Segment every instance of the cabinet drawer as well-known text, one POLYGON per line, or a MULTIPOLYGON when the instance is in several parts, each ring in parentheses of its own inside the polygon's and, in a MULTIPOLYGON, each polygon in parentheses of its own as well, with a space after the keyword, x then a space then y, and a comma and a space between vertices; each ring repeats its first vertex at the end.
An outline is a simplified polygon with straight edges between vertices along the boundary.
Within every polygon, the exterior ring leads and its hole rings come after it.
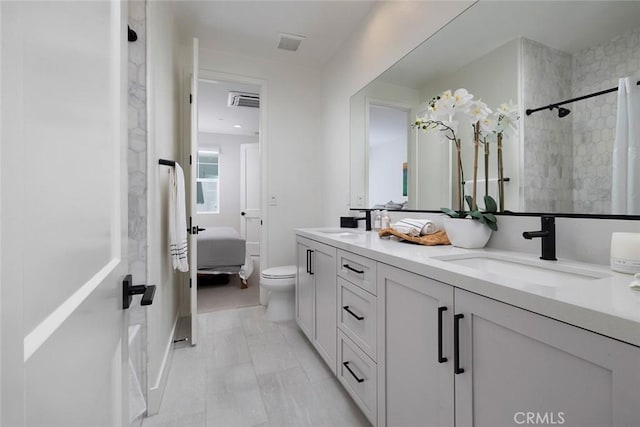
POLYGON ((377 305, 375 296, 365 291, 341 278, 338 278, 339 290, 338 324, 341 330, 350 338, 368 355, 374 360, 376 360, 377 324, 377 305))
POLYGON ((341 250, 338 250, 337 263, 337 275, 353 283, 371 293, 376 295, 376 261, 365 257, 341 250))
POLYGON ((339 350, 338 379, 360 408, 371 423, 375 426, 377 418, 377 364, 360 349, 342 332, 338 330, 339 350))

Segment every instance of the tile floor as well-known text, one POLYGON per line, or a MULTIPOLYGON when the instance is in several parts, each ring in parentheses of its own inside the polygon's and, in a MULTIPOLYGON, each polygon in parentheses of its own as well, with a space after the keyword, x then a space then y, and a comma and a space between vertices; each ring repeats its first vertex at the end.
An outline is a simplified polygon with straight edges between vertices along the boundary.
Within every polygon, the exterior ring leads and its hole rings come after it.
POLYGON ((199 314, 200 343, 197 347, 186 346, 176 347, 166 389, 159 414, 146 418, 142 427, 203 427, 268 426, 275 427, 296 426, 369 426, 369 423, 338 382, 294 322, 273 323, 266 320, 264 306, 250 307, 199 314))

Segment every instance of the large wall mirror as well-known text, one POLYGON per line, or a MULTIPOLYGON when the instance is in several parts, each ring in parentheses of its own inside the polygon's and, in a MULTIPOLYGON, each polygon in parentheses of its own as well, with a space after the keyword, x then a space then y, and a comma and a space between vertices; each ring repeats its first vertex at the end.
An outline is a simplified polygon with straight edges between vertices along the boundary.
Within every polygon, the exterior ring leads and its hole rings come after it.
MULTIPOLYGON (((615 126, 620 126, 617 91, 526 114, 527 109, 535 109, 617 87, 621 78, 630 77, 634 89, 640 77, 640 2, 636 1, 479 1, 357 93, 351 97, 350 191, 352 208, 371 208, 383 205, 396 209, 431 210, 454 206, 455 190, 453 144, 442 142, 437 133, 412 129, 411 124, 425 113, 430 99, 448 89, 464 88, 494 109, 508 100, 518 105, 520 113, 518 131, 503 142, 504 211, 599 215, 620 214, 640 215, 640 200, 635 200, 635 208, 612 208, 612 198, 621 198, 615 191, 628 192, 629 188, 613 188, 614 164, 621 164, 620 158, 614 158, 615 126)), ((484 174, 484 164, 480 164, 479 177, 488 176, 489 192, 497 198, 498 177, 495 147, 490 147, 488 174, 484 174)), ((459 130, 465 171, 472 167, 472 131, 470 125, 459 130)), ((636 160, 627 162, 630 169, 640 174, 639 151, 636 160)), ((632 121, 640 121, 640 115, 630 115, 632 121)), ((637 182, 636 198, 640 199, 640 186, 637 182)))

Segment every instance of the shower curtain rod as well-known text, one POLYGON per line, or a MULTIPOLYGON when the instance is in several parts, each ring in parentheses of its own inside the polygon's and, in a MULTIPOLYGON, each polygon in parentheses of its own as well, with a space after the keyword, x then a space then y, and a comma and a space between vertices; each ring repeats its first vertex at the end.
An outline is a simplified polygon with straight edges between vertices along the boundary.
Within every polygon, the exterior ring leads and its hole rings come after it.
MULTIPOLYGON (((548 106, 541 107, 534 109, 526 109, 526 115, 530 115, 535 112, 547 109, 551 109, 566 104, 598 96, 617 91, 619 89, 616 87, 609 89, 605 90, 582 96, 571 99, 557 103, 546 105, 548 106)), ((635 84, 640 85, 640 80, 635 84)))
POLYGON ((175 161, 162 159, 159 159, 159 164, 162 165, 173 167, 175 166, 175 161))

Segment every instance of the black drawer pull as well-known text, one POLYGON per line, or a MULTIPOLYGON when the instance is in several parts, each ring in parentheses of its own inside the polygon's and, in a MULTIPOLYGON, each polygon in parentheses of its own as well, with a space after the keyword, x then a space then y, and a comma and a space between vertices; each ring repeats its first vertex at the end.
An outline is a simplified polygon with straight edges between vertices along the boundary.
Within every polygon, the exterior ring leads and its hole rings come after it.
POLYGON ((359 316, 352 311, 350 310, 349 306, 345 306, 342 308, 358 320, 363 320, 364 318, 363 316, 359 316))
POLYGON ((359 270, 352 267, 348 264, 344 264, 343 267, 349 270, 358 274, 363 274, 365 273, 364 270, 359 270))
POLYGON ((465 372, 464 368, 460 368, 459 345, 459 323, 460 319, 464 318, 464 314, 456 314, 454 317, 454 374, 461 374, 465 372))
POLYGON ((438 308, 438 363, 444 363, 448 361, 448 359, 442 356, 443 339, 442 320, 442 315, 444 311, 447 311, 447 307, 442 306, 438 308))
POLYGON ((307 273, 311 274, 309 275, 314 275, 313 266, 313 257, 312 255, 314 251, 308 249, 307 252, 307 273))
POLYGON ((356 380, 359 383, 361 383, 365 381, 365 379, 359 378, 352 370, 349 366, 350 361, 345 361, 347 362, 343 362, 343 364, 345 367, 351 374, 356 380))

